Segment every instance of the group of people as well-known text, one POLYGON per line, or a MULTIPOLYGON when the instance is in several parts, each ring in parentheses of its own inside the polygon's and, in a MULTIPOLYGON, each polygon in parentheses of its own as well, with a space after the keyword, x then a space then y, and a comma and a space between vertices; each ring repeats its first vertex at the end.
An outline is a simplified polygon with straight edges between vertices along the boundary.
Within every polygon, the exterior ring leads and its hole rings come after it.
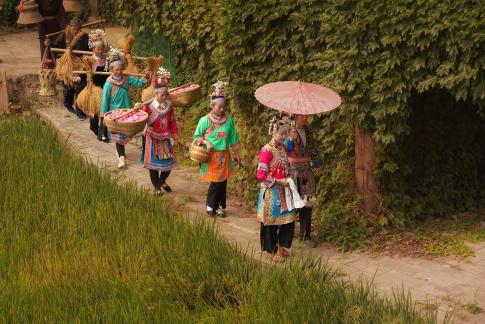
MULTIPOLYGON (((143 146, 140 161, 149 171, 150 178, 156 194, 160 195, 162 189, 170 193, 171 189, 167 184, 166 180, 171 171, 177 164, 173 148, 177 145, 178 135, 177 125, 173 107, 168 99, 168 88, 170 80, 170 73, 162 67, 158 71, 156 76, 152 78, 148 75, 142 78, 125 75, 126 61, 124 53, 120 50, 109 46, 105 32, 100 29, 92 30, 89 34, 83 33, 75 44, 69 44, 69 39, 75 38, 81 30, 81 21, 74 17, 67 26, 66 31, 53 40, 46 38, 44 42, 46 49, 50 47, 65 48, 69 46, 73 49, 92 52, 93 61, 92 72, 99 72, 110 71, 111 75, 102 75, 94 74, 92 82, 103 89, 102 102, 98 114, 90 117, 90 128, 98 139, 107 143, 114 139, 118 161, 118 168, 127 168, 125 146, 131 138, 123 134, 109 132, 104 122, 104 115, 113 110, 133 108, 129 93, 129 87, 145 88, 153 81, 155 96, 153 100, 143 105, 140 110, 145 111, 149 116, 147 125, 143 133, 143 146)), ((86 118, 84 112, 75 105, 75 98, 85 87, 87 83, 86 76, 72 76, 73 85, 63 84, 64 105, 68 112, 75 114, 81 121, 86 118)))
MULTIPOLYGON (((272 254, 272 258, 277 262, 282 262, 289 254, 287 249, 291 247, 295 229, 295 221, 298 213, 300 224, 300 240, 311 241, 311 199, 315 193, 314 171, 320 169, 321 163, 316 156, 314 149, 311 130, 307 124, 307 117, 302 115, 280 117, 272 120, 269 129, 270 140, 260 151, 256 177, 261 186, 258 202, 257 216, 260 223, 260 237, 262 250, 272 254)), ((119 168, 126 168, 125 145, 130 141, 130 137, 123 134, 110 133, 103 124, 104 115, 113 110, 132 108, 128 87, 143 88, 153 83, 155 97, 140 108, 148 114, 148 121, 143 133, 142 149, 140 161, 148 171, 156 195, 161 195, 162 189, 167 192, 173 191, 166 181, 172 171, 178 164, 174 150, 178 145, 179 134, 174 108, 169 100, 168 89, 170 82, 170 73, 162 67, 155 76, 136 77, 124 75, 125 61, 123 52, 115 48, 108 49, 107 37, 102 30, 93 30, 85 40, 81 37, 76 48, 82 50, 91 49, 94 58, 93 72, 108 70, 112 73, 108 76, 95 74, 93 82, 104 89, 99 115, 90 118, 90 128, 101 141, 109 142, 111 138, 115 141, 119 168)), ((193 136, 195 143, 206 147, 209 154, 208 162, 200 164, 200 177, 209 183, 206 201, 206 213, 211 217, 226 217, 227 180, 233 176, 235 163, 240 163, 238 134, 233 120, 226 112, 225 83, 216 82, 210 101, 210 111, 200 119, 193 136)), ((75 77, 75 86, 64 85, 64 104, 67 110, 77 114, 81 120, 84 114, 73 107, 75 94, 80 92, 87 83, 84 77, 75 77)), ((72 19, 68 29, 75 35, 80 31, 81 25, 80 20, 72 19)), ((67 47, 65 36, 60 35, 53 43, 56 47, 67 47)), ((52 45, 47 40, 45 45, 52 45)))
MULTIPOLYGON (((288 248, 291 248, 295 229, 295 221, 298 213, 300 224, 300 240, 311 242, 311 234, 312 198, 315 194, 315 185, 314 174, 319 172, 323 162, 318 157, 314 149, 312 132, 308 124, 308 117, 304 115, 295 116, 281 116, 272 120, 269 129, 270 140, 260 151, 256 177, 261 185, 258 201, 257 216, 260 223, 260 238, 262 250, 272 254, 273 261, 282 262, 289 256, 288 248)), ((217 82, 210 103, 211 110, 208 114, 200 119, 194 134, 194 139, 197 144, 204 144, 209 152, 209 162, 201 164, 200 173, 202 178, 210 183, 208 190, 206 202, 206 211, 209 216, 216 216, 225 217, 227 184, 227 180, 234 175, 234 162, 240 163, 238 135, 231 117, 226 114, 225 107, 224 86, 223 82, 217 82)))

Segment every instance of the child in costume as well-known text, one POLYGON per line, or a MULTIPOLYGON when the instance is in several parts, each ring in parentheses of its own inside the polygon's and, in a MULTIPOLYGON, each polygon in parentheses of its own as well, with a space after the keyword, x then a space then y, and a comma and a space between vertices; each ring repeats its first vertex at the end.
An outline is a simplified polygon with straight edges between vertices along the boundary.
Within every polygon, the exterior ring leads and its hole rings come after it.
POLYGON ((171 73, 161 66, 153 83, 154 87, 155 97, 151 102, 144 105, 141 109, 148 113, 149 117, 147 125, 144 131, 143 143, 143 147, 140 161, 149 172, 151 181, 154 188, 155 195, 161 195, 161 187, 167 192, 171 192, 171 188, 167 185, 166 180, 170 174, 171 170, 176 167, 178 163, 174 151, 174 146, 178 146, 177 142, 179 137, 174 109, 171 103, 168 99, 168 86, 171 73))
MULTIPOLYGON (((103 95, 100 115, 102 124, 104 115, 110 111, 120 109, 131 109, 132 105, 128 91, 129 87, 142 88, 148 84, 148 79, 124 75, 123 71, 125 67, 125 57, 122 51, 116 48, 111 47, 107 58, 111 74, 108 78, 103 88, 103 95)), ((118 159, 118 168, 126 168, 126 162, 125 145, 129 142, 131 138, 125 134, 112 133, 114 139, 116 143, 116 148, 118 159)))
MULTIPOLYGON (((92 30, 89 36, 89 47, 93 52, 94 62, 92 68, 93 72, 99 72, 108 70, 107 63, 107 57, 106 52, 108 47, 106 35, 104 31, 100 29, 92 30)), ((109 142, 108 132, 107 128, 99 123, 99 115, 96 115, 90 118, 90 128, 100 141, 103 140, 106 142, 109 142)), ((95 74, 93 77, 93 84, 102 88, 103 88, 106 81, 108 77, 107 75, 99 75, 95 74)))
POLYGON ((231 158, 229 148, 232 148, 236 162, 239 162, 239 141, 236 129, 232 118, 225 113, 225 104, 224 83, 219 81, 213 85, 215 89, 212 95, 210 103, 211 111, 205 116, 200 119, 194 134, 194 139, 197 144, 205 144, 209 153, 209 159, 207 163, 202 163, 200 173, 203 180, 210 182, 206 203, 206 210, 208 215, 225 217, 227 180, 234 175, 234 164, 231 158))
POLYGON ((288 135, 288 126, 284 121, 273 119, 270 124, 269 131, 272 137, 270 141, 261 150, 259 154, 259 160, 257 172, 257 180, 261 183, 261 187, 258 202, 257 216, 260 223, 260 238, 262 250, 267 252, 273 254, 273 260, 277 262, 282 262, 289 254, 286 248, 291 248, 294 233, 295 223, 295 209, 289 208, 285 189, 288 185, 290 166, 287 155, 287 148, 284 143, 288 135))

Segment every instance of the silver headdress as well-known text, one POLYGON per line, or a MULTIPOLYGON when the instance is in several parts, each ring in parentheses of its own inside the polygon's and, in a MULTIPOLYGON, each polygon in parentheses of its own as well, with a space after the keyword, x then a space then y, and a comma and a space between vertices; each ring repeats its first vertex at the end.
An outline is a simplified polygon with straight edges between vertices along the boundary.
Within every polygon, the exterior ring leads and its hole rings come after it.
POLYGON ((211 106, 218 103, 225 103, 225 87, 228 83, 227 82, 217 81, 217 82, 213 84, 214 90, 212 94, 211 95, 211 103, 210 101, 211 106))
POLYGON ((90 49, 91 49, 99 45, 104 45, 106 49, 107 45, 107 40, 106 35, 104 31, 100 29, 94 29, 96 30, 92 30, 89 34, 89 39, 88 44, 90 49))
POLYGON ((273 117, 270 121, 269 127, 268 130, 268 134, 271 135, 275 132, 280 128, 283 128, 288 129, 289 127, 289 122, 288 117, 284 116, 279 116, 281 117, 273 117))
POLYGON ((107 61, 109 62, 109 66, 110 68, 114 65, 124 65, 125 63, 125 56, 123 52, 118 48, 117 48, 110 46, 110 50, 108 52, 107 61))
POLYGON ((162 66, 160 66, 157 72, 157 75, 159 78, 170 79, 171 73, 166 69, 162 66))

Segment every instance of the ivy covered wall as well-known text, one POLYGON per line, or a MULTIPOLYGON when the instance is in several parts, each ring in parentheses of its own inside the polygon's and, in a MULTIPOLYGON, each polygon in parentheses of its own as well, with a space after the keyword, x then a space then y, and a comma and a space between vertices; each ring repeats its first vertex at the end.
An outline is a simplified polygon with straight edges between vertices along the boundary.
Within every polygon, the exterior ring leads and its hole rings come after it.
MULTIPOLYGON (((273 0, 263 1, 181 0, 177 1, 121 0, 117 3, 116 16, 127 25, 135 24, 162 34, 171 41, 175 51, 179 83, 189 80, 202 84, 205 91, 218 77, 229 81, 230 110, 235 117, 243 143, 243 158, 248 168, 239 173, 239 181, 248 200, 255 201, 257 186, 254 180, 257 150, 267 140, 266 129, 267 122, 274 112, 259 105, 253 95, 256 88, 265 83, 280 80, 300 80, 328 85, 337 89, 344 99, 342 107, 334 112, 313 118, 311 122, 316 132, 319 150, 325 162, 323 175, 319 179, 319 209, 315 221, 321 236, 345 248, 351 247, 367 235, 366 227, 389 223, 395 224, 432 215, 447 215, 461 209, 477 207, 483 199, 484 177, 484 149, 483 140, 485 95, 485 1, 395 0, 378 2, 371 0, 273 0), (379 223, 372 225, 372 219, 359 216, 359 200, 354 183, 354 124, 371 131, 375 143, 376 157, 375 175, 381 184, 379 223), (463 138, 463 143, 446 139, 463 138)), ((193 110, 203 112, 208 101, 202 100, 193 110)))
POLYGON ((20 0, 0 0, 0 27, 10 27, 14 25, 18 17, 18 14, 17 7, 20 2, 20 0))

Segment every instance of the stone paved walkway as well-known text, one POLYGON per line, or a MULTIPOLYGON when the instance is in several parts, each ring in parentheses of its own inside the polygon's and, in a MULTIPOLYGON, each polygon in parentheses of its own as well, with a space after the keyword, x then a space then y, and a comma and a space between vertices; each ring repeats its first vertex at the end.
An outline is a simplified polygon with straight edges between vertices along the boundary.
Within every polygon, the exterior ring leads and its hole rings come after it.
MULTIPOLYGON (((389 295, 396 289, 403 288, 410 291, 414 300, 431 300, 437 302, 440 319, 446 311, 455 310, 455 322, 478 323, 485 323, 485 314, 471 315, 465 309, 465 305, 471 303, 485 309, 485 243, 474 244, 475 256, 469 258, 470 263, 463 263, 452 258, 444 258, 433 260, 370 255, 362 252, 340 253, 327 244, 311 249, 297 245, 291 250, 294 255, 313 255, 327 261, 329 265, 338 270, 340 274, 353 280, 361 278, 374 281, 379 292, 389 295)), ((132 181, 147 189, 151 188, 147 171, 142 168, 137 162, 140 150, 137 140, 127 146, 127 158, 129 165, 127 170, 121 171, 116 169, 117 160, 113 143, 108 144, 97 141, 89 129, 88 121, 80 121, 61 107, 61 98, 42 99, 36 112, 41 118, 57 129, 59 137, 73 151, 99 167, 108 171, 119 181, 132 181)), ((259 253, 259 229, 253 211, 246 209, 238 198, 230 197, 228 204, 228 219, 217 219, 217 225, 222 235, 230 242, 252 253, 259 253)), ((196 170, 180 168, 174 171, 168 181, 175 192, 167 195, 176 205, 185 209, 189 218, 203 210, 207 185, 198 180, 196 170)), ((32 66, 31 58, 37 57, 36 33, 23 33, 7 36, 0 36, 0 59, 5 60, 0 65, 0 69, 11 68, 20 73, 37 73, 37 66, 32 66)), ((112 31, 122 34, 125 30, 115 29, 112 31)))

